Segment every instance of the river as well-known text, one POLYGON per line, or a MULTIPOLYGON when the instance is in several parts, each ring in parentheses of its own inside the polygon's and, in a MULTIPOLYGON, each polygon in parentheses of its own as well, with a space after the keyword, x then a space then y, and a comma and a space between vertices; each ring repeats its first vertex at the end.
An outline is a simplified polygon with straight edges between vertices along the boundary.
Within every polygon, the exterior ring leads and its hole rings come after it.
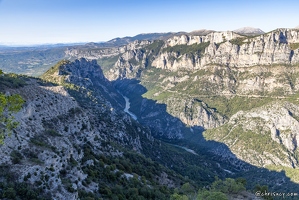
POLYGON ((178 147, 185 150, 186 151, 195 155, 198 155, 195 151, 186 147, 177 145, 171 144, 173 146, 178 147))
MULTIPOLYGON (((125 107, 124 112, 128 113, 134 120, 137 120, 137 116, 133 113, 129 111, 130 107, 130 103, 129 98, 128 98, 125 96, 122 97, 125 99, 125 107)), ((194 154, 195 155, 199 155, 193 150, 182 146, 171 144, 169 145, 175 146, 179 148, 181 148, 190 153, 194 154)))
POLYGON ((130 103, 129 98, 128 98, 125 96, 122 97, 125 99, 125 107, 124 112, 128 113, 134 120, 137 120, 137 116, 136 115, 129 111, 130 105, 130 103))

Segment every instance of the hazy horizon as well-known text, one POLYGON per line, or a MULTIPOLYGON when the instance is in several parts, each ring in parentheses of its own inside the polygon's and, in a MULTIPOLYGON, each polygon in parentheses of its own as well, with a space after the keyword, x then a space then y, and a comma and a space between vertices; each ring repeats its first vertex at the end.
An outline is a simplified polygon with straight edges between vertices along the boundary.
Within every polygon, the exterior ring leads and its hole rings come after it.
POLYGON ((32 45, 68 43, 105 42, 117 37, 133 36, 143 33, 179 32, 180 31, 190 32, 195 30, 206 29, 218 31, 222 31, 233 30, 244 27, 252 27, 259 28, 266 32, 279 28, 293 28, 299 25, 299 14, 296 9, 299 7, 299 2, 294 0, 285 0, 282 6, 281 1, 273 0, 263 0, 265 1, 251 0, 242 1, 236 0, 230 0, 226 1, 216 0, 207 1, 199 0, 174 1, 166 0, 161 2, 157 0, 142 2, 135 0, 122 1, 122 0, 55 0, 0 0, 0 23, 2 27, 0 31, 0 45, 32 45))

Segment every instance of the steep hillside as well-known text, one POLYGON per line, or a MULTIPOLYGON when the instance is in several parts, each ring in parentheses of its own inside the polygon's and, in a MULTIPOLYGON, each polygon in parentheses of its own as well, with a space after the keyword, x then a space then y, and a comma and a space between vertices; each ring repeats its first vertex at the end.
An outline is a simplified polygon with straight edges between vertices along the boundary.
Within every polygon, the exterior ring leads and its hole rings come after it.
POLYGON ((269 165, 274 165, 283 166, 291 168, 298 168, 298 152, 297 148, 298 134, 298 130, 299 124, 297 120, 298 112, 298 105, 290 103, 286 101, 277 101, 261 107, 254 108, 249 111, 240 111, 231 117, 228 123, 216 129, 207 130, 204 135, 208 138, 223 142, 229 146, 232 151, 236 153, 239 158, 257 166, 267 167, 269 165))
MULTIPOLYGON (((152 195, 152 198, 158 198, 167 199, 169 189, 162 190, 162 185, 172 188, 178 186, 183 179, 171 171, 145 157, 142 152, 149 152, 148 149, 161 145, 151 137, 148 131, 123 113, 118 111, 118 105, 108 101, 109 95, 113 95, 101 72, 99 66, 83 59, 74 63, 66 62, 60 63, 44 76, 61 77, 53 80, 65 80, 65 87, 44 82, 38 79, 27 78, 25 86, 17 88, 4 87, 5 92, 20 94, 26 101, 21 111, 15 115, 15 119, 19 124, 12 135, 5 138, 4 143, 1 147, 1 167, 6 173, 1 173, 1 179, 3 183, 1 193, 2 197, 14 198, 25 190, 22 196, 31 199, 40 198, 49 199, 75 199, 85 197, 100 197, 110 198, 114 195, 131 196, 129 188, 141 188, 143 184, 137 180, 142 177, 144 182, 150 185, 146 190, 148 195, 152 195), (92 79, 97 86, 98 90, 93 92, 89 85, 92 79), (9 189, 15 192, 8 196, 9 184, 16 184, 21 182, 9 189), (62 72, 69 73, 67 80, 63 78, 62 72), (148 171, 141 166, 147 165, 148 171), (85 70, 92 70, 87 75, 85 70), (76 70, 76 66, 82 68, 76 70)), ((139 195, 144 196, 145 192, 139 195)))
POLYGON ((2 198, 53 199, 72 199, 99 198, 110 199, 114 198, 125 199, 132 197, 139 199, 169 199, 175 188, 179 188, 185 183, 189 183, 194 193, 199 188, 211 184, 215 176, 224 178, 230 174, 224 168, 229 168, 237 173, 239 169, 233 169, 228 162, 220 162, 216 155, 205 153, 199 154, 190 152, 181 147, 165 143, 153 138, 150 130, 140 124, 122 111, 124 107, 124 101, 121 95, 113 88, 111 83, 105 78, 99 65, 94 61, 81 59, 73 62, 65 60, 54 66, 39 79, 24 77, 7 78, 6 76, 0 77, 1 87, 1 92, 20 95, 25 101, 20 111, 13 116, 18 124, 11 135, 6 135, 0 148, 1 152, 0 194, 2 198))

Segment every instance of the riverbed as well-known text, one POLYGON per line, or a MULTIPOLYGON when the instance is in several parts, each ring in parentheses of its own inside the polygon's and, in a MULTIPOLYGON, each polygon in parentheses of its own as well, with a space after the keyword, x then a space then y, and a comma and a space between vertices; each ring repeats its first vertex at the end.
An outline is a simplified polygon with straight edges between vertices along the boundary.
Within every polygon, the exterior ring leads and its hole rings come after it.
POLYGON ((133 113, 129 111, 130 107, 130 103, 129 98, 128 98, 125 96, 122 97, 125 99, 125 107, 124 112, 128 113, 134 120, 137 120, 137 116, 133 113))

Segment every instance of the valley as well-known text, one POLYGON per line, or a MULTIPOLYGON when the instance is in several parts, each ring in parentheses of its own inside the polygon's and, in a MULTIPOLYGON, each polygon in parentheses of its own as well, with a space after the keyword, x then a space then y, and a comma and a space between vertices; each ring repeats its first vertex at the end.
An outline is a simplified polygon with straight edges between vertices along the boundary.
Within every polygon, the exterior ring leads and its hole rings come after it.
POLYGON ((256 191, 299 192, 299 159, 298 142, 299 138, 299 81, 299 29, 277 29, 267 33, 247 28, 238 30, 247 34, 228 31, 221 32, 204 30, 189 33, 185 32, 158 34, 143 34, 133 37, 119 38, 103 43, 89 43, 84 45, 1 50, 1 68, 6 73, 0 77, 1 91, 5 95, 18 94, 24 101, 21 107, 12 115, 17 124, 11 134, 4 130, 0 139, 4 144, 0 146, 2 159, 0 165, 8 174, 1 173, 2 184, 0 194, 4 197, 10 187, 16 196, 27 190, 31 192, 26 196, 41 199, 128 199, 133 196, 137 199, 177 199, 186 197, 190 199, 204 199, 206 195, 219 195, 227 199, 244 193, 247 199, 260 199, 252 194, 256 191), (227 185, 236 186, 232 191, 218 189, 227 185))

